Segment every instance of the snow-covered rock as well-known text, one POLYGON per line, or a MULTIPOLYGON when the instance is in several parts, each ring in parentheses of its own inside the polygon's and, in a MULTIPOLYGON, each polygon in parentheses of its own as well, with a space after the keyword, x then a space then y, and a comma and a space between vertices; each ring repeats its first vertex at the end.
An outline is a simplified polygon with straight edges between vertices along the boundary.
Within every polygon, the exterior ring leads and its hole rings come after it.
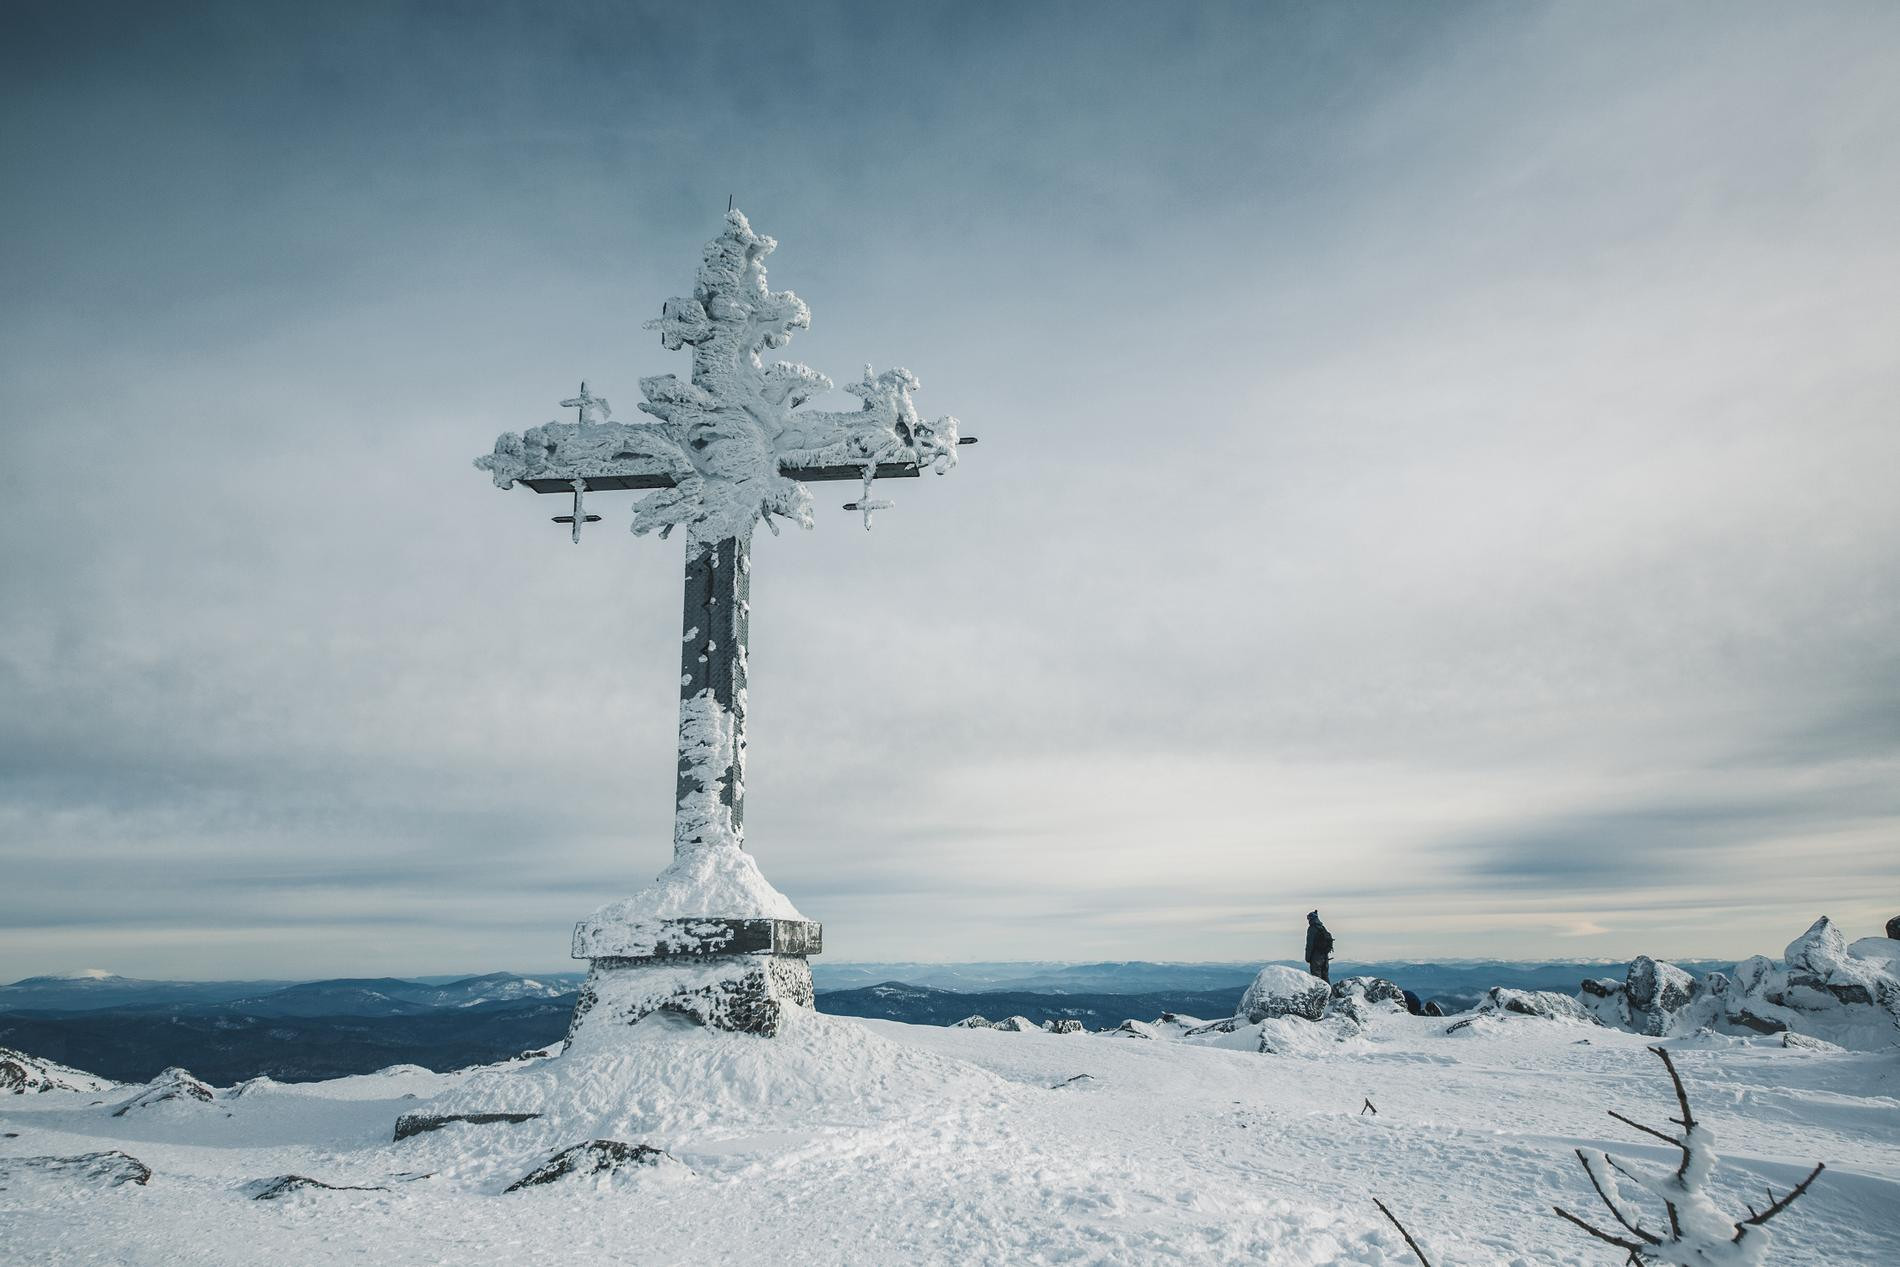
POLYGON ((1850 945, 1832 920, 1822 917, 1788 946, 1781 961, 1758 955, 1737 963, 1730 972, 1711 972, 1698 981, 1678 967, 1643 956, 1631 961, 1622 984, 1608 979, 1583 982, 1579 1001, 1601 1022, 1648 1036, 1685 1035, 1704 1030, 1735 1034, 1801 1034, 1851 1049, 1874 1050, 1900 1044, 1900 943, 1886 938, 1863 938, 1850 945))
POLYGON ((1405 1004, 1404 990, 1394 982, 1383 978, 1362 975, 1346 977, 1330 984, 1329 995, 1334 1002, 1351 997, 1357 997, 1369 1003, 1392 1003, 1404 1008, 1405 1004))
POLYGON ((1698 991, 1694 976, 1677 966, 1645 956, 1638 956, 1627 966, 1624 985, 1624 995, 1631 1023, 1642 1033, 1658 1037, 1670 1032, 1677 1014, 1688 1006, 1698 991))
POLYGON ((1846 947, 1848 958, 1886 965, 1887 972, 1900 974, 1900 940, 1892 936, 1876 936, 1858 939, 1846 947))
POLYGON ((1828 995, 1842 1004, 1878 1006, 1900 1018, 1900 981, 1892 972, 1894 960, 1883 953, 1880 958, 1868 958, 1852 953, 1841 931, 1824 915, 1802 936, 1788 946, 1784 956, 1788 976, 1789 1006, 1814 1006, 1815 1001, 1804 997, 1803 992, 1828 995))
POLYGON ((151 1169, 136 1158, 116 1149, 69 1157, 37 1156, 0 1158, 0 1190, 11 1190, 39 1181, 99 1187, 116 1187, 128 1184, 145 1186, 153 1175, 151 1169))
POLYGON ((1313 1021, 1321 1019, 1332 993, 1328 983, 1305 972, 1281 965, 1268 965, 1260 970, 1241 998, 1236 1014, 1252 1023, 1283 1016, 1297 1016, 1313 1021))
POLYGON ((949 1027, 954 1028, 979 1029, 988 1029, 995 1028, 995 1024, 979 1014, 974 1014, 952 1023, 949 1027))
POLYGON ((181 1067, 172 1067, 162 1072, 133 1096, 116 1107, 111 1114, 116 1118, 135 1111, 142 1111, 166 1104, 211 1103, 215 1097, 214 1090, 181 1067))
POLYGON ((1016 1033, 1034 1031, 1039 1031, 1041 1027, 1024 1016, 1018 1015, 1013 1015, 993 1024, 993 1028, 1000 1031, 1016 1033))
POLYGON ((1085 1028, 1080 1021, 1072 1018, 1046 1020, 1042 1027, 1047 1032, 1057 1034, 1072 1034, 1085 1032, 1085 1028))
POLYGON ((118 1085, 107 1079, 7 1048, 0 1048, 0 1093, 22 1094, 55 1091, 77 1091, 94 1092, 106 1090, 118 1085))
POLYGON ((543 1185, 591 1180, 595 1186, 603 1186, 615 1176, 637 1170, 679 1165, 664 1149, 642 1144, 631 1144, 615 1140, 597 1139, 564 1148, 537 1168, 508 1186, 504 1191, 510 1193, 543 1185))
POLYGON ((482 1126, 501 1124, 511 1125, 534 1120, 539 1114, 531 1112, 503 1111, 471 1111, 467 1112, 424 1112, 405 1114, 399 1117, 394 1125, 393 1140, 398 1141, 459 1124, 482 1126))
POLYGON ((1631 1020, 1624 983, 1611 978, 1596 978, 1583 981, 1580 988, 1579 1001, 1602 1025, 1628 1029, 1631 1020))
POLYGON ((1492 987, 1473 1010, 1473 1015, 1461 1019, 1446 1028, 1446 1033, 1457 1032, 1471 1027, 1476 1017, 1485 1016, 1501 1017, 1520 1016, 1547 1020, 1594 1025, 1599 1024, 1595 1016, 1573 997, 1552 991, 1520 990, 1503 987, 1492 987))
POLYGON ((332 1184, 299 1174, 287 1174, 257 1181, 249 1189, 252 1199, 262 1201, 282 1199, 302 1192, 319 1191, 386 1191, 385 1187, 378 1185, 356 1185, 332 1184))
POLYGON ((1324 1016, 1337 1017, 1356 1025, 1366 1025, 1376 1010, 1395 1011, 1408 1011, 1403 989, 1389 980, 1368 976, 1354 976, 1332 983, 1324 1016))
POLYGON ((1244 1045, 1262 1054, 1326 1059, 1336 1056, 1341 1044, 1361 1039, 1365 1027, 1353 1018, 1341 1015, 1328 1015, 1316 1023, 1304 1017, 1289 1014, 1238 1028, 1232 1034, 1213 1039, 1210 1045, 1227 1047, 1244 1045))

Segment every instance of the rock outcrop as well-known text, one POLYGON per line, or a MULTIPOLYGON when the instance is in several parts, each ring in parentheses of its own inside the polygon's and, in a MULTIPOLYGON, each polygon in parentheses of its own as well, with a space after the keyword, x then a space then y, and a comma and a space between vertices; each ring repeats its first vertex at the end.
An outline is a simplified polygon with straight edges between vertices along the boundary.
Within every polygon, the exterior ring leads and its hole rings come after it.
POLYGON ((1558 1021, 1596 1025, 1600 1023, 1594 1014, 1573 997, 1550 991, 1518 990, 1505 987, 1492 987, 1473 1010, 1472 1015, 1461 1018, 1446 1028, 1447 1035, 1469 1028, 1481 1016, 1519 1016, 1558 1021))
POLYGON ((113 1110, 112 1116, 119 1117, 135 1111, 148 1110, 158 1105, 170 1103, 211 1103, 216 1095, 210 1087, 181 1067, 171 1067, 162 1072, 136 1094, 113 1110))
POLYGON ((109 1089, 117 1085, 109 1080, 11 1049, 0 1048, 0 1093, 24 1094, 57 1091, 76 1091, 95 1092, 109 1089))
POLYGON ((1624 985, 1624 995, 1632 1023, 1640 1033, 1657 1037, 1668 1033, 1675 1016, 1689 1005, 1698 992, 1697 982, 1691 974, 1672 964, 1657 961, 1648 956, 1639 956, 1628 964, 1624 985))
POLYGON ((148 1166, 123 1151, 112 1150, 67 1157, 42 1156, 0 1158, 0 1189, 11 1188, 30 1179, 48 1179, 101 1187, 117 1187, 125 1184, 146 1185, 154 1173, 148 1166))
POLYGON ((1314 1021, 1321 1019, 1331 998, 1331 988, 1327 982, 1302 971, 1280 965, 1268 965, 1260 970, 1241 998, 1237 1012, 1250 1024, 1282 1016, 1295 1016, 1314 1021))
POLYGON ((1057 1034, 1071 1034, 1085 1032, 1085 1028, 1080 1021, 1072 1018, 1046 1020, 1042 1027, 1047 1032, 1057 1034))
POLYGON ((250 1194, 253 1200, 275 1200, 307 1191, 387 1191, 386 1187, 332 1184, 306 1176, 295 1174, 288 1174, 258 1181, 250 1186, 250 1194))
POLYGON ((1850 945, 1832 920, 1823 917, 1787 947, 1780 961, 1757 955, 1739 963, 1729 972, 1712 972, 1698 980, 1680 968, 1642 955, 1630 962, 1622 982, 1606 978, 1582 982, 1579 1000, 1602 1023, 1650 1036, 1681 1035, 1706 1029, 1737 1034, 1801 1034, 1848 1048, 1877 1049, 1900 1042, 1900 941, 1883 937, 1864 938, 1850 945))
POLYGON ((395 1124, 393 1140, 398 1141, 420 1134, 438 1130, 453 1124, 462 1123, 475 1125, 512 1124, 532 1120, 538 1117, 538 1113, 495 1111, 440 1114, 421 1113, 401 1115, 395 1124))
POLYGON ((1390 980, 1369 976, 1352 976, 1331 984, 1323 1015, 1340 1017, 1363 1026, 1377 1010, 1410 1011, 1405 992, 1390 980))
POLYGON ((589 1178, 600 1180, 642 1168, 651 1168, 666 1163, 677 1164, 665 1150, 643 1144, 631 1144, 620 1141, 597 1139, 564 1148, 534 1170, 507 1187, 503 1192, 511 1193, 532 1187, 589 1178))

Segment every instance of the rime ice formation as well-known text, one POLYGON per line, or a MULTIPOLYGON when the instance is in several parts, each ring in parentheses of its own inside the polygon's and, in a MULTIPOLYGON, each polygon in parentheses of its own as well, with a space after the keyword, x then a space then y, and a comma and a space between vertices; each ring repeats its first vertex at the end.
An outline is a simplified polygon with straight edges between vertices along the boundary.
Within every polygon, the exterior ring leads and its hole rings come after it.
POLYGON ((684 1015, 710 1027, 775 1035, 788 1008, 810 1008, 813 992, 806 956, 821 950, 821 930, 769 884, 743 846, 750 539, 755 525, 782 517, 809 529, 811 497, 799 478, 863 481, 857 508, 869 528, 872 512, 891 504, 869 496, 876 477, 952 469, 960 440, 956 418, 924 421, 911 400, 920 383, 907 369, 872 370, 844 388, 860 402, 854 411, 806 410, 806 404, 834 387, 831 379, 805 365, 766 357, 811 323, 809 307, 792 292, 769 289, 764 261, 777 246, 735 210, 704 250, 692 295, 668 300, 653 323, 666 349, 691 351, 690 378, 662 375, 641 379, 643 422, 615 422, 607 401, 587 388, 562 402, 577 418, 504 435, 476 462, 503 490, 523 481, 537 492, 572 493, 571 536, 578 543, 588 491, 651 489, 634 507, 631 528, 637 534, 685 529, 686 559, 674 860, 646 890, 598 909, 574 929, 573 954, 592 963, 573 1029, 631 1026, 656 1010, 684 1015))
POLYGON ((802 364, 763 359, 810 325, 810 309, 794 292, 769 290, 764 261, 778 243, 754 232, 743 213, 734 210, 720 236, 707 244, 692 296, 666 300, 660 318, 649 323, 669 350, 692 348, 692 371, 687 382, 669 374, 641 379, 642 410, 658 422, 614 423, 604 400, 586 395, 563 404, 581 409, 580 422, 555 422, 499 437, 491 453, 475 460, 504 490, 520 480, 543 478, 648 477, 671 481, 636 503, 631 527, 637 534, 685 528, 692 542, 747 536, 760 519, 784 518, 811 528, 810 493, 782 470, 839 465, 874 472, 880 464, 897 463, 946 471, 956 463, 958 422, 948 415, 929 423, 919 416, 910 397, 921 385, 907 369, 864 370, 860 380, 844 387, 861 401, 856 411, 801 411, 801 405, 834 387, 829 377, 802 364))

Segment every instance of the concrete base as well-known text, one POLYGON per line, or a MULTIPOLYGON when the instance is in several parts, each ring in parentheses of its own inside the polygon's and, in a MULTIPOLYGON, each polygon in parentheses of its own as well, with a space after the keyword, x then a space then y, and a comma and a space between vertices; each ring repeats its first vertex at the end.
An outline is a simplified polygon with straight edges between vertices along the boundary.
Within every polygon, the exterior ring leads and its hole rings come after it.
POLYGON ((769 918, 731 918, 699 917, 633 921, 592 917, 577 923, 572 940, 572 957, 597 962, 604 960, 639 960, 693 956, 750 954, 804 957, 822 953, 822 925, 815 921, 769 918))
POLYGON ((769 1036, 776 1035, 788 1008, 813 1008, 814 992, 810 968, 803 957, 773 954, 722 954, 639 958, 594 958, 570 1026, 568 1042, 611 1040, 612 1033, 657 1012, 675 1013, 710 1028, 769 1036))

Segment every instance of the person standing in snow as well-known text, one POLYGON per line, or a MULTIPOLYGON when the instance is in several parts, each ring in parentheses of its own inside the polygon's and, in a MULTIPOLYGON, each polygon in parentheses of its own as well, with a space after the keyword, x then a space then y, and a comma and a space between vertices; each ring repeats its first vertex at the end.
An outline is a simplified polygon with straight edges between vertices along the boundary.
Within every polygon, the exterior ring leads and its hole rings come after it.
POLYGON ((1334 939, 1320 919, 1318 910, 1309 912, 1304 958, 1312 975, 1324 981, 1329 981, 1330 956, 1334 939))

